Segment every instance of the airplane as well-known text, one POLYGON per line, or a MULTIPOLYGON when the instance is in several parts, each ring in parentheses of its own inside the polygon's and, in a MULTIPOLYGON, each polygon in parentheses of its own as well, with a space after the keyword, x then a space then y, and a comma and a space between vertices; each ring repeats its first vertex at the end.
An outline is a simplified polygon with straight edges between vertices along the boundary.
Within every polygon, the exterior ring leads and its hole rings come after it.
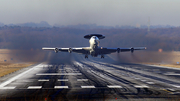
POLYGON ((62 52, 67 52, 71 53, 73 52, 78 53, 85 54, 85 58, 88 58, 88 55, 91 55, 93 57, 98 57, 96 56, 101 55, 101 59, 102 57, 103 59, 105 54, 110 54, 116 52, 117 52, 117 53, 130 51, 132 54, 134 51, 135 50, 144 50, 147 48, 145 47, 136 47, 132 48, 134 47, 126 48, 111 48, 99 47, 100 39, 104 39, 105 37, 104 35, 98 34, 89 34, 84 36, 85 39, 89 39, 90 47, 86 47, 70 48, 61 48, 55 47, 57 48, 44 47, 41 49, 46 50, 52 50, 56 52, 54 53, 58 53, 59 51, 62 52))

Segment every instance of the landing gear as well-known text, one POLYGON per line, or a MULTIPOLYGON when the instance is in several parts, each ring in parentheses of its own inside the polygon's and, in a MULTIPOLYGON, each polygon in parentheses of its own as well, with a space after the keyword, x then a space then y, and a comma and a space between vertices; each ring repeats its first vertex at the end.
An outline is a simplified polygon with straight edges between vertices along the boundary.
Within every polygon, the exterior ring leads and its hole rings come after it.
POLYGON ((104 58, 104 55, 101 55, 101 58, 104 58))
POLYGON ((88 55, 85 55, 85 58, 88 58, 88 55))

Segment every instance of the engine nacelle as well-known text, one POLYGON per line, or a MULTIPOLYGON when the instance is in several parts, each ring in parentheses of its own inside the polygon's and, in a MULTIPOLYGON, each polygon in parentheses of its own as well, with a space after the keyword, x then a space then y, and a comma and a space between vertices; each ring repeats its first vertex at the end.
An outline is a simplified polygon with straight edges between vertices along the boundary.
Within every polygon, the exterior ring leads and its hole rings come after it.
POLYGON ((58 53, 59 49, 57 48, 54 49, 55 53, 58 53))
POLYGON ((69 48, 68 51, 70 54, 72 52, 72 48, 69 48))
POLYGON ((131 53, 135 52, 134 51, 134 48, 131 48, 131 53))
POLYGON ((119 53, 120 52, 120 48, 117 48, 117 52, 119 53))

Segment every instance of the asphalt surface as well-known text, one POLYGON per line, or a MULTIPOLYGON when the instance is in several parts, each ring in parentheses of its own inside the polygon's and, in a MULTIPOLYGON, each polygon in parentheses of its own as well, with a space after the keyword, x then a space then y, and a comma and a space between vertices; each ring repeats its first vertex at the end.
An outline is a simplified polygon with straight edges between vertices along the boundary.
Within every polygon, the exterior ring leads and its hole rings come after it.
POLYGON ((161 67, 146 65, 127 63, 120 63, 109 58, 102 59, 98 58, 91 58, 85 59, 82 55, 73 59, 69 62, 55 62, 57 63, 49 62, 43 62, 23 69, 14 73, 5 76, 0 79, 0 100, 9 100, 26 101, 30 100, 32 101, 36 100, 41 101, 59 101, 68 100, 72 101, 87 100, 111 100, 113 101, 120 100, 124 101, 129 100, 149 100, 147 101, 156 100, 176 100, 180 100, 180 69, 161 67))

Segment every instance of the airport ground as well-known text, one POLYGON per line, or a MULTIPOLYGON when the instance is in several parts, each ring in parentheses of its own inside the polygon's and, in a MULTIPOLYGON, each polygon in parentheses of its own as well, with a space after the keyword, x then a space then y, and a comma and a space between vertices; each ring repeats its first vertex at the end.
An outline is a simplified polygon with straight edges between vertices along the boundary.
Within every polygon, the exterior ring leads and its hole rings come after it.
MULTIPOLYGON (((108 56, 104 59, 90 57, 87 59, 84 58, 84 55, 70 54, 66 57, 60 57, 61 52, 58 55, 53 53, 48 53, 48 56, 47 55, 48 60, 41 62, 37 62, 30 66, 19 70, 15 72, 0 78, 0 94, 1 100, 8 101, 8 100, 27 101, 32 101, 36 100, 41 101, 61 101, 68 100, 72 101, 77 100, 100 100, 104 101, 113 100, 120 100, 124 101, 129 100, 143 100, 150 101, 159 100, 163 101, 165 100, 176 101, 180 100, 180 69, 167 67, 157 66, 146 64, 140 64, 121 62, 117 59, 110 56, 108 56), (48 57, 50 55, 52 55, 51 58, 48 57)), ((121 59, 126 60, 122 55, 121 59)))

